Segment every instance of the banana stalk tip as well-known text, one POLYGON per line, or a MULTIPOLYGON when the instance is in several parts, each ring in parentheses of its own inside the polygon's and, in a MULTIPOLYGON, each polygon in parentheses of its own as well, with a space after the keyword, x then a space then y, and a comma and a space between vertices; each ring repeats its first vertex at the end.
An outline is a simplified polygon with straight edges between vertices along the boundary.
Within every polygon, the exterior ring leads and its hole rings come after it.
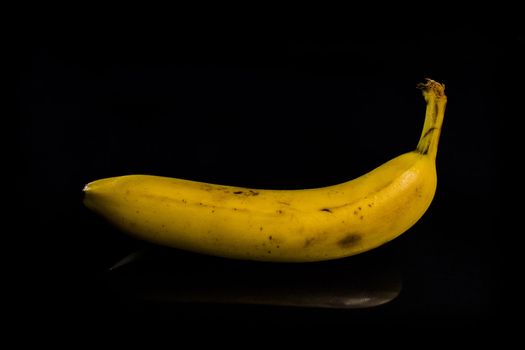
POLYGON ((424 83, 420 83, 416 86, 423 91, 424 95, 431 94, 435 95, 436 97, 440 99, 444 99, 446 98, 445 91, 445 84, 441 83, 438 82, 429 78, 426 78, 424 83))

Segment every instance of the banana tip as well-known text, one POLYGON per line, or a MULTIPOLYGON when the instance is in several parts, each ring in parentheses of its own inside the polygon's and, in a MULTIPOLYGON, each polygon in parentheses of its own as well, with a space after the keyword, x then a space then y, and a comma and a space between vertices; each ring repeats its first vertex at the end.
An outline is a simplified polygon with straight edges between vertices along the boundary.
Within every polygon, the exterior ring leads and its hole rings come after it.
POLYGON ((89 207, 89 205, 88 194, 90 190, 90 186, 91 185, 87 184, 83 187, 82 191, 82 195, 81 199, 83 204, 89 207))
POLYGON ((441 83, 438 82, 429 78, 426 78, 424 83, 417 84, 417 88, 421 89, 425 95, 430 94, 432 94, 441 99, 445 99, 446 98, 445 91, 445 84, 441 83))

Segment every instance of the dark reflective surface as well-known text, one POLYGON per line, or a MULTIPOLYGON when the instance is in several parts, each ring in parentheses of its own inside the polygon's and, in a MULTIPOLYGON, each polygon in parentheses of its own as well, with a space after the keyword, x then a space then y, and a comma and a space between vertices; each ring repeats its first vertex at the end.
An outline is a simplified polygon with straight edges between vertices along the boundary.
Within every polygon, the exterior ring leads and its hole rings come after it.
POLYGON ((321 263, 293 264, 266 263, 230 260, 183 253, 169 249, 152 248, 130 254, 108 271, 109 288, 114 293, 122 297, 144 303, 203 303, 246 304, 348 309, 373 307, 390 302, 400 294, 402 282, 399 272, 394 267, 347 259, 321 263))

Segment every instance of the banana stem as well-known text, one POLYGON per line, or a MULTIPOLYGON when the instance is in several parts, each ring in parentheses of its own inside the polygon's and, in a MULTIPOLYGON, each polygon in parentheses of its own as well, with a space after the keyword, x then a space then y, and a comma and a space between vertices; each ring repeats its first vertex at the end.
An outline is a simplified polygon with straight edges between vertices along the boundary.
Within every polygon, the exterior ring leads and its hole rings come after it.
POLYGON ((418 85, 418 86, 422 91, 427 104, 424 124, 421 136, 416 149, 419 153, 436 158, 439 139, 444 116, 447 99, 444 91, 446 86, 430 79, 426 79, 426 82, 418 85))

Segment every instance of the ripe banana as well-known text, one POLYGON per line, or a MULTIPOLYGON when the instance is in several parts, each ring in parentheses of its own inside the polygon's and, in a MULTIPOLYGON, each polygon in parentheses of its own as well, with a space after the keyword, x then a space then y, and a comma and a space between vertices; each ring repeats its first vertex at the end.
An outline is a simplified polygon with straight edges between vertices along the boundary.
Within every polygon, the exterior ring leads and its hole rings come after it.
POLYGON ((322 188, 295 190, 254 189, 213 184, 157 176, 131 175, 102 179, 87 184, 84 189, 84 202, 86 206, 104 217, 123 231, 142 239, 159 244, 195 252, 236 259, 285 262, 307 262, 340 258, 364 252, 379 246, 397 237, 417 222, 426 211, 434 197, 437 181, 435 162, 439 138, 447 100, 443 84, 427 79, 425 83, 418 85, 422 90, 427 104, 422 134, 415 150, 398 156, 366 174, 347 182, 322 188))

